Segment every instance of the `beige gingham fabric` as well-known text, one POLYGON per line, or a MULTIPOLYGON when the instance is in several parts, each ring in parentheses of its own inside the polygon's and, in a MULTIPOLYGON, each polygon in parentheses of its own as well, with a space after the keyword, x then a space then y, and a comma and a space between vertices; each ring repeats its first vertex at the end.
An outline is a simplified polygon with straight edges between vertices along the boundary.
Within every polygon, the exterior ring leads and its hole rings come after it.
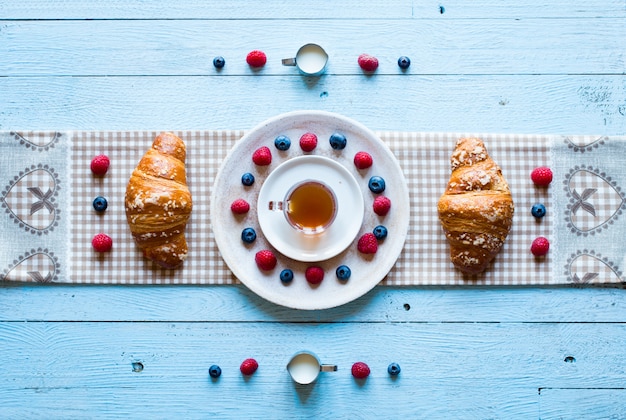
MULTIPOLYGON (((498 135, 486 133, 417 133, 384 131, 377 133, 398 159, 409 188, 411 206, 410 227, 404 248, 394 267, 380 284, 392 286, 427 285, 533 285, 624 282, 621 267, 624 254, 621 249, 616 251, 590 250, 582 245, 560 254, 560 241, 568 242, 567 233, 574 238, 585 237, 595 229, 588 213, 576 212, 572 217, 582 220, 579 232, 567 224, 566 213, 571 212, 580 190, 602 190, 599 179, 605 180, 612 189, 595 210, 613 224, 623 227, 624 219, 619 217, 624 208, 623 194, 615 181, 594 164, 582 174, 579 165, 553 160, 554 150, 559 147, 584 161, 603 147, 595 145, 597 138, 567 138, 537 135, 498 135), (502 250, 486 273, 476 278, 464 277, 450 263, 447 244, 437 217, 436 204, 450 176, 449 158, 457 139, 463 136, 476 136, 483 139, 492 158, 500 165, 512 191, 516 209, 512 230, 502 250), (544 165, 555 167, 555 180, 549 188, 536 188, 528 176, 533 168, 544 165), (528 250, 536 236, 547 236, 553 243, 547 258, 536 259, 528 250), (531 206, 538 202, 545 204, 549 214, 538 222, 530 213, 531 206), (590 176, 593 187, 582 186, 590 176), (568 187, 568 180, 578 187, 568 187), (562 227, 556 232, 556 224, 562 227)), ((56 142, 70 142, 66 182, 67 203, 57 199, 59 213, 70 221, 65 240, 70 249, 65 258, 54 253, 53 245, 37 246, 36 235, 32 235, 33 246, 24 246, 2 263, 0 274, 4 280, 43 281, 113 284, 231 284, 238 283, 222 259, 213 238, 209 210, 214 178, 224 158, 234 143, 244 135, 245 131, 192 131, 174 132, 187 143, 187 165, 189 186, 194 198, 194 209, 186 231, 190 252, 185 264, 176 271, 156 269, 142 257, 132 241, 125 218, 123 200, 128 177, 158 133, 153 131, 104 132, 76 131, 62 134, 56 142), (90 240, 100 231, 113 237, 114 249, 106 254, 93 253, 90 240), (112 161, 105 177, 93 177, 89 167, 91 159, 97 154, 106 154, 112 161), (24 274, 27 264, 56 267, 52 277, 43 269, 41 274, 29 277, 24 274), (106 197, 110 206, 102 215, 93 211, 92 201, 98 194, 106 197)), ((10 203, 7 197, 15 175, 3 172, 1 181, 9 185, 3 189, 3 219, 11 219, 10 203)), ((27 133, 20 137, 33 136, 38 143, 29 153, 43 148, 52 135, 27 133)), ((4 135, 8 142, 18 142, 18 134, 4 135)), ((623 153, 626 142, 612 142, 623 153)), ((599 244, 604 241, 599 231, 594 237, 599 244)), ((28 148, 23 141, 17 148, 28 148)))

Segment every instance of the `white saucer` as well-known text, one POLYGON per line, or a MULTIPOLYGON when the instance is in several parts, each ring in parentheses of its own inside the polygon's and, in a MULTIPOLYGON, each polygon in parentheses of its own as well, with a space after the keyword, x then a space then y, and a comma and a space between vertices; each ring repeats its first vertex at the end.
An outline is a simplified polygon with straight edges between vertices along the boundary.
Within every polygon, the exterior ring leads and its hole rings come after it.
POLYGON ((306 155, 293 158, 281 164, 267 177, 259 192, 257 208, 259 223, 263 234, 273 247, 282 254, 297 261, 310 262, 327 260, 339 254, 350 245, 361 228, 364 210, 364 202, 359 183, 345 167, 336 161, 326 157, 313 155, 306 155), (305 235, 290 226, 282 212, 269 210, 269 201, 280 201, 294 184, 310 179, 321 181, 334 191, 337 201, 337 215, 332 225, 322 233, 317 235, 305 235))

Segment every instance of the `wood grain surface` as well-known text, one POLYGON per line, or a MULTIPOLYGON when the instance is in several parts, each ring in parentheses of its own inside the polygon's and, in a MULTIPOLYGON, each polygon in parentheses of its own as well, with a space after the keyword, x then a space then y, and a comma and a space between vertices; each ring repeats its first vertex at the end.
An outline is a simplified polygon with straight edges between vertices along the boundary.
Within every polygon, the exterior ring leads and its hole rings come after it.
MULTIPOLYGON (((472 286, 448 288, 378 288, 352 303, 325 311, 296 311, 267 303, 242 286, 195 287, 191 286, 88 286, 4 284, 0 291, 0 417, 13 419, 160 418, 236 418, 625 419, 626 352, 626 294, 624 288, 489 288, 472 286), (294 386, 284 368, 290 356, 301 348, 315 351, 325 363, 337 363, 338 372, 324 373, 313 387, 294 386), (352 379, 349 366, 355 361, 366 361, 373 372, 365 382, 352 379), (239 372, 239 363, 250 356, 261 364, 256 374, 246 379, 239 372), (385 372, 390 362, 400 363, 402 373, 395 380, 385 372), (223 376, 211 381, 207 370, 213 363, 222 366, 223 376)), ((137 0, 0 1, 0 130, 249 129, 268 117, 297 109, 318 109, 345 114, 375 130, 626 135, 626 4, 624 0, 572 2, 488 1, 323 1, 146 2, 137 0), (322 43, 331 57, 326 75, 306 79, 279 62, 308 41, 322 43), (381 65, 374 75, 363 75, 355 60, 362 51, 378 56, 381 65), (246 52, 258 48, 268 53, 268 65, 254 72, 245 63, 246 52), (403 73, 395 62, 401 54, 411 57, 411 67, 403 73), (215 55, 224 55, 227 65, 219 72, 210 64, 215 55)))

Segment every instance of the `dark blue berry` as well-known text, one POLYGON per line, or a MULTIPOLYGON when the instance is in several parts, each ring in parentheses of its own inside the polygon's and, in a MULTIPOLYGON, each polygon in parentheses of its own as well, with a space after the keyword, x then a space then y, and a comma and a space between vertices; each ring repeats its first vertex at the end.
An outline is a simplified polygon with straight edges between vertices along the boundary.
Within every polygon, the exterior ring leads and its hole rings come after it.
POLYGON ((280 276, 280 280, 284 283, 289 283, 293 280, 294 276, 294 274, 292 270, 290 269, 285 269, 281 271, 280 276))
POLYGON ((406 69, 410 67, 411 61, 408 57, 404 56, 400 56, 398 60, 398 66, 402 69, 406 69))
POLYGON ((214 67, 219 69, 223 68, 225 64, 225 60, 223 57, 219 56, 218 56, 213 59, 213 63, 214 67))
POLYGON ((252 228, 248 227, 248 228, 243 229, 241 236, 242 241, 246 243, 251 243, 255 241, 257 236, 256 231, 252 228))
POLYGON ((274 142, 275 146, 278 150, 285 151, 289 149, 291 145, 291 141, 288 137, 283 135, 280 135, 275 138, 274 142))
POLYGON ((374 193, 382 193, 385 189, 385 182, 383 178, 379 176, 374 176, 370 178, 368 185, 369 189, 374 193))
POLYGON ((97 196, 93 201, 93 205, 94 209, 98 212, 103 212, 107 209, 108 205, 107 201, 104 197, 100 196, 97 196))
POLYGON ((253 174, 249 173, 244 173, 242 176, 241 181, 243 185, 247 186, 251 186, 255 182, 255 178, 253 174))
POLYGON ((387 370, 389 374, 394 376, 398 375, 401 371, 401 370, 400 366, 396 363, 390 363, 387 370))
POLYGON ((546 213, 546 209, 544 205, 540 203, 539 203, 532 205, 531 213, 534 217, 538 218, 542 218, 546 213))
POLYGON ((343 134, 339 133, 333 133, 330 137, 329 141, 332 148, 336 150, 341 150, 345 148, 347 143, 347 139, 346 138, 343 134))
POLYGON ((336 275, 339 280, 341 280, 345 281, 349 279, 351 275, 351 271, 349 267, 345 265, 340 265, 336 270, 336 275))
POLYGON ((211 378, 217 378, 221 376, 222 371, 220 367, 216 365, 212 365, 209 369, 209 374, 211 378))
POLYGON ((373 233, 378 240, 382 240, 386 238, 388 233, 388 231, 386 227, 382 225, 378 225, 373 229, 373 233))

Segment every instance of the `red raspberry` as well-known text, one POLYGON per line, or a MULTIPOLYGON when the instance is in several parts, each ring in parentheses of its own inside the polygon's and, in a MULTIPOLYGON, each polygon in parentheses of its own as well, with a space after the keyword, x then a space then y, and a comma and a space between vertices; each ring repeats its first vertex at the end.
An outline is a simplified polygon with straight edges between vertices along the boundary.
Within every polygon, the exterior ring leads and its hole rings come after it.
POLYGON ((539 167, 534 169, 531 173, 531 179, 535 185, 542 186, 548 186, 551 182, 553 178, 553 174, 550 168, 546 167, 539 167))
POLYGON ((369 153, 362 151, 355 153, 354 159, 354 163, 358 170, 359 169, 366 169, 372 166, 373 161, 372 157, 369 153))
POLYGON ((550 245, 550 244, 547 238, 543 237, 537 237, 533 242, 530 249, 532 254, 536 256, 544 256, 548 253, 550 245))
POLYGON ((109 168, 110 162, 109 158, 105 155, 98 155, 92 159, 90 166, 91 170, 94 175, 100 176, 104 176, 109 168))
POLYGON ((389 212, 391 205, 391 201, 388 197, 384 196, 377 196, 374 201, 373 204, 373 210, 376 214, 380 216, 384 216, 389 212))
POLYGON ((254 50, 249 52, 246 58, 246 61, 250 67, 258 68, 263 67, 266 63, 267 59, 266 54, 262 51, 258 50, 254 50))
POLYGON ((265 166, 269 165, 272 161, 272 155, 270 150, 267 146, 263 146, 258 149, 254 151, 252 158, 253 162, 257 165, 261 166, 265 166))
POLYGON ((262 250, 257 252, 255 256, 255 261, 260 270, 268 271, 274 269, 277 263, 277 260, 275 256, 272 251, 265 249, 267 250, 262 250))
POLYGON ((301 149, 305 152, 310 152, 316 148, 318 140, 316 135, 313 133, 308 132, 308 133, 303 134, 300 139, 300 145, 301 149))
POLYGON ((305 277, 308 283, 315 285, 319 284, 322 282, 324 275, 324 271, 321 267, 317 266, 311 266, 306 269, 305 273, 305 277))
POLYGON ((357 362, 352 365, 351 372, 353 377, 357 379, 364 379, 368 377, 370 373, 370 369, 368 365, 366 363, 362 362, 357 362))
POLYGON ((250 208, 250 206, 248 202, 242 199, 236 199, 231 205, 231 211, 235 214, 244 214, 248 212, 250 208))
POLYGON ((378 242, 376 237, 373 233, 369 232, 360 237, 357 245, 358 251, 364 254, 375 254, 378 249, 378 242))
POLYGON ((374 72, 378 67, 378 60, 376 57, 366 54, 361 54, 358 58, 358 63, 361 68, 365 71, 370 72, 374 72))
POLYGON ((240 370, 242 374, 248 376, 254 374, 258 368, 258 363, 255 359, 251 358, 248 358, 242 362, 240 366, 240 370))
POLYGON ((98 233, 100 234, 96 234, 92 240, 92 245, 95 251, 101 253, 107 252, 111 250, 113 242, 112 243, 112 238, 107 235, 103 233, 98 233))

